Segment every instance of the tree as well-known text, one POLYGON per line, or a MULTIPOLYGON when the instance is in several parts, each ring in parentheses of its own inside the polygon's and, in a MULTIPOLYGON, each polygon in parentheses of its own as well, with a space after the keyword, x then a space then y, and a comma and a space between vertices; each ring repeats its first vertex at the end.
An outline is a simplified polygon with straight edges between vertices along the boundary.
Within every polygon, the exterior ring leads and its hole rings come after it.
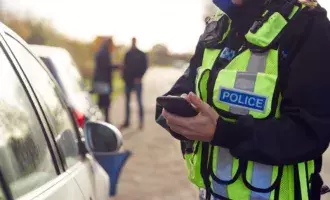
POLYGON ((204 16, 203 20, 207 17, 214 15, 217 11, 219 9, 211 2, 205 2, 204 5, 204 14, 203 18, 204 16))
POLYGON ((149 54, 150 54, 150 63, 153 65, 159 65, 163 66, 170 65, 172 64, 172 60, 169 53, 168 49, 165 45, 161 44, 156 44, 158 45, 153 46, 149 54))

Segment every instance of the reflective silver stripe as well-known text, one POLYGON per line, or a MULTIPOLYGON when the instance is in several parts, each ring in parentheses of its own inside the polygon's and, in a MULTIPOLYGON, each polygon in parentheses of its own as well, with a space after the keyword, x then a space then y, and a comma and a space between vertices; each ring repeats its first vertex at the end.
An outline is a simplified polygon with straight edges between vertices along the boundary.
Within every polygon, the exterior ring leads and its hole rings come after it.
MULTIPOLYGON (((232 174, 233 158, 228 149, 227 149, 220 147, 219 148, 217 162, 217 166, 216 175, 219 179, 224 181, 228 181, 232 180, 232 174)), ((227 187, 227 185, 219 184, 215 181, 213 179, 213 190, 218 194, 224 197, 228 198, 227 187)))
POLYGON ((200 192, 199 195, 199 200, 207 200, 206 197, 206 190, 202 188, 198 191, 200 192))
MULTIPOLYGON (((260 196, 258 197, 254 197, 252 198, 251 196, 250 200, 269 200, 268 198, 266 199, 264 197, 260 196)), ((260 192, 259 194, 261 194, 260 192)))
POLYGON ((222 200, 217 198, 216 198, 212 196, 211 195, 211 200, 222 200))
MULTIPOLYGON (((238 72, 236 78, 234 88, 246 91, 253 92, 254 90, 255 84, 257 77, 257 73, 259 72, 263 72, 265 71, 268 54, 268 52, 264 52, 266 53, 252 53, 247 68, 247 72, 238 72)), ((234 106, 230 106, 229 111, 234 114, 241 115, 248 115, 249 113, 249 109, 247 108, 243 108, 234 106)))
MULTIPOLYGON (((251 185, 257 188, 264 189, 265 189, 271 186, 272 182, 272 178, 273 166, 260 164, 261 163, 254 163, 253 170, 251 185)), ((270 198, 271 193, 258 193, 254 191, 251 191, 251 196, 250 200, 269 200, 270 198)))
MULTIPOLYGON (((259 163, 254 162, 253 165, 252 178, 251 185, 257 188, 265 189, 266 188, 270 187, 272 183, 272 178, 273 166, 264 165, 259 163)), ((253 73, 255 73, 255 79, 254 84, 256 81, 258 71, 259 72, 264 72, 266 68, 267 60, 267 59, 269 52, 259 54, 253 53, 250 59, 248 67, 248 72, 253 73)), ((259 193, 252 191, 251 192, 250 200, 268 200, 270 197, 271 193, 259 193)))
MULTIPOLYGON (((254 91, 254 88, 256 80, 256 75, 255 73, 245 72, 238 72, 236 76, 236 78, 234 88, 237 89, 252 92, 254 91)), ((229 111, 234 114, 242 115, 246 115, 249 114, 249 109, 245 108, 238 107, 234 106, 230 106, 229 111)))
POLYGON ((253 73, 264 72, 266 67, 267 62, 267 58, 269 53, 268 51, 264 53, 252 53, 247 69, 247 72, 253 73))
MULTIPOLYGON (((247 68, 246 72, 237 72, 234 88, 237 89, 250 92, 254 92, 254 90, 258 72, 264 72, 266 68, 267 59, 269 52, 263 53, 252 53, 247 68)), ((254 163, 253 168, 252 180, 248 180, 252 186, 263 189, 271 186, 273 167, 264 165, 258 163, 254 163)), ((219 147, 216 176, 222 180, 227 181, 232 179, 232 174, 233 158, 228 149, 226 149, 219 147)), ((224 197, 229 198, 228 196, 227 185, 221 185, 217 183, 213 179, 213 188, 216 193, 224 197)), ((269 193, 264 194, 251 191, 250 200, 268 200, 271 194, 269 193)), ((234 114, 246 115, 249 114, 249 109, 234 106, 230 106, 229 111, 234 114)))

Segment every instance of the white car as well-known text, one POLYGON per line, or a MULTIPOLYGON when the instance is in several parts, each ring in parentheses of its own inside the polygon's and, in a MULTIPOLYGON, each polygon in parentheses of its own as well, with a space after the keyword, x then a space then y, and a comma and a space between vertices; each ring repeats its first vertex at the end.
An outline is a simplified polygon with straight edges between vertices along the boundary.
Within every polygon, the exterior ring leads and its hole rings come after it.
POLYGON ((86 121, 90 120, 94 121, 99 120, 104 120, 103 115, 98 106, 93 102, 88 90, 84 85, 83 79, 78 69, 76 64, 68 51, 62 48, 58 47, 47 46, 41 45, 30 45, 31 50, 45 63, 45 65, 54 77, 57 82, 63 91, 70 108, 72 108, 74 115, 76 118, 80 127, 83 128, 86 121))
POLYGON ((77 124, 65 101, 58 85, 40 59, 31 52, 28 45, 16 34, 0 22, 0 200, 11 200, 15 199, 24 200, 104 200, 109 199, 109 193, 110 183, 108 175, 95 159, 96 155, 101 156, 118 152, 122 144, 122 139, 118 130, 111 125, 101 122, 88 122, 85 126, 85 145, 77 124))

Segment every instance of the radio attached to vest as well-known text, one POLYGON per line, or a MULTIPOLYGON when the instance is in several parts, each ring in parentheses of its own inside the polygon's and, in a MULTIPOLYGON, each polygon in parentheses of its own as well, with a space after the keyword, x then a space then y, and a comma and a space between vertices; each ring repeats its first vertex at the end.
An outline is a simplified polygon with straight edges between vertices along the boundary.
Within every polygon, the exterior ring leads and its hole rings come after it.
POLYGON ((200 36, 199 42, 205 46, 207 48, 216 48, 227 36, 230 29, 231 23, 230 19, 229 18, 225 13, 220 10, 217 13, 208 20, 204 33, 200 36))

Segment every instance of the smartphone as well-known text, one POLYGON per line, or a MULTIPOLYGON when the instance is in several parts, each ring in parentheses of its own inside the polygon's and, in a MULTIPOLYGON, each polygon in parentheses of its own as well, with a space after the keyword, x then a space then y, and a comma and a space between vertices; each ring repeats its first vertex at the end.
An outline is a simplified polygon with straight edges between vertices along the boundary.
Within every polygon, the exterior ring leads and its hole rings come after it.
POLYGON ((164 109, 170 113, 183 117, 193 117, 197 115, 198 113, 196 109, 185 99, 183 97, 171 96, 163 96, 156 99, 157 103, 161 105, 164 109))

